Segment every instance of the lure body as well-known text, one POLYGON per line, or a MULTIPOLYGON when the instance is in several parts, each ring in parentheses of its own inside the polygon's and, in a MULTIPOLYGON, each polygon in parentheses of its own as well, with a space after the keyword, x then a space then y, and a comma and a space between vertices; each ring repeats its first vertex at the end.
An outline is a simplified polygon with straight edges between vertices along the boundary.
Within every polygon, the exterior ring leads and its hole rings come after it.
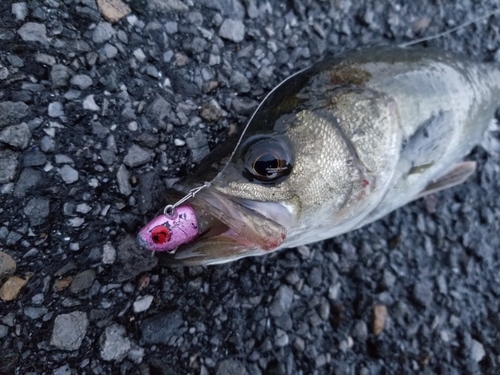
POLYGON ((152 220, 144 227, 139 231, 138 240, 143 247, 153 251, 165 251, 169 253, 174 253, 179 246, 190 242, 196 238, 199 232, 198 223, 195 211, 190 205, 184 205, 174 209, 171 216, 163 214, 158 216, 152 220))

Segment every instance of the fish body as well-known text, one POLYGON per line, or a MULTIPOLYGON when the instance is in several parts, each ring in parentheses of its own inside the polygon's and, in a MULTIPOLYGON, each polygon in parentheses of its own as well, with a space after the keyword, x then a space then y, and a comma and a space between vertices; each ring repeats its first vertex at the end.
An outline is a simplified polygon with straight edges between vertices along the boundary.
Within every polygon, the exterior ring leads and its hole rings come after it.
POLYGON ((212 215, 210 222, 219 229, 210 235, 201 235, 179 247, 175 254, 166 258, 166 262, 186 264, 205 264, 222 263, 248 256, 265 254, 279 249, 298 246, 332 237, 363 226, 424 195, 462 182, 475 170, 475 163, 461 161, 482 139, 500 103, 500 71, 496 66, 475 62, 451 53, 419 49, 379 48, 352 52, 328 59, 292 76, 280 84, 265 98, 240 134, 224 143, 203 161, 194 172, 174 186, 177 192, 185 193, 209 180, 210 186, 200 191, 190 202, 195 209, 212 215))

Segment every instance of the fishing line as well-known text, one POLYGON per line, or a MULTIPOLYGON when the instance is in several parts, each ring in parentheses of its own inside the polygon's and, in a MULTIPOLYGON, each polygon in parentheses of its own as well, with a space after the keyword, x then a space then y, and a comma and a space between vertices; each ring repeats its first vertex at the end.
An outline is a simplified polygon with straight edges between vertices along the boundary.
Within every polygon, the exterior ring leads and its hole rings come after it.
MULTIPOLYGON (((207 182, 200 186, 192 189, 182 198, 175 203, 166 206, 163 211, 166 216, 172 217, 175 213, 175 209, 182 204, 192 198, 203 189, 209 187, 213 181, 219 176, 222 175, 229 165, 242 141, 255 115, 269 96, 285 82, 309 68, 306 68, 295 73, 287 78, 283 81, 266 95, 252 115, 243 129, 235 146, 229 157, 221 170, 211 181, 207 182)), ((399 44, 398 47, 403 48, 413 45, 445 36, 473 24, 486 20, 492 16, 500 14, 500 8, 484 15, 463 23, 446 31, 427 37, 425 37, 408 42, 399 44)))
POLYGON ((500 9, 498 9, 487 13, 487 14, 465 22, 448 30, 442 32, 428 37, 424 37, 408 42, 399 44, 398 47, 403 48, 423 42, 439 38, 450 34, 463 28, 467 27, 472 24, 478 23, 482 21, 486 20, 492 16, 500 14, 500 9))

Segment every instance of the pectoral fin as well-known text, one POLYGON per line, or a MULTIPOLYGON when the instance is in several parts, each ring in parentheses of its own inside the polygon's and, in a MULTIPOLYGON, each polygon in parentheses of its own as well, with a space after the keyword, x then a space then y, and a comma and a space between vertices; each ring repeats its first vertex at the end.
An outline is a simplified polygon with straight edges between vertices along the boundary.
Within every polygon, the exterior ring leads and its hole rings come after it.
POLYGON ((441 111, 423 122, 415 133, 409 137, 404 146, 402 157, 409 161, 411 167, 410 174, 415 174, 424 172, 425 170, 434 165, 435 161, 440 159, 445 153, 449 145, 448 139, 453 132, 453 127, 455 123, 452 111, 441 111))
POLYGON ((452 169, 438 179, 428 184, 424 190, 419 194, 419 198, 429 194, 434 193, 439 191, 462 183, 475 171, 476 167, 476 162, 469 161, 465 161, 455 165, 452 169))

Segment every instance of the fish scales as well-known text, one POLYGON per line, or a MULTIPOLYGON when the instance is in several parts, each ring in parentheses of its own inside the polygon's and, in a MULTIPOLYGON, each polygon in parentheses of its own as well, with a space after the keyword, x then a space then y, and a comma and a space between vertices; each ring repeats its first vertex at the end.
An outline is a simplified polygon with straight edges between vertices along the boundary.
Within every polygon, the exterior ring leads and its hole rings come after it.
POLYGON ((242 131, 225 142, 203 161, 194 172, 175 185, 176 194, 185 193, 207 181, 211 184, 189 201, 192 206, 210 216, 209 224, 216 227, 216 231, 207 231, 179 247, 176 253, 163 257, 166 264, 213 264, 309 243, 332 237, 363 226, 424 195, 462 182, 474 171, 475 163, 461 161, 481 140, 500 103, 500 71, 497 66, 478 62, 447 52, 417 48, 378 48, 351 52, 328 59, 292 76, 280 84, 265 98, 242 131))

